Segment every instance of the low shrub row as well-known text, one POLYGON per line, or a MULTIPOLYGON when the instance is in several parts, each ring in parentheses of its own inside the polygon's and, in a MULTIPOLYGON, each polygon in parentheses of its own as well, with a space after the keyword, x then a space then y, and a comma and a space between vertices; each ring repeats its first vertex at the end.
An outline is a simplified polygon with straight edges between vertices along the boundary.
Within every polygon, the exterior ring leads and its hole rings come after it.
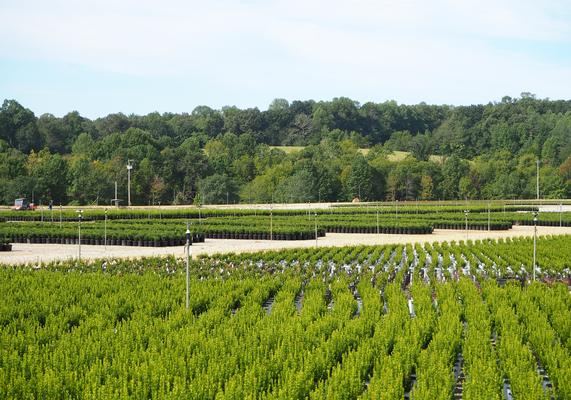
MULTIPOLYGON (((571 226, 571 220, 567 220, 551 219, 552 220, 539 219, 537 222, 537 226, 560 226, 567 227, 571 226)), ((515 219, 514 224, 528 226, 533 226, 534 224, 533 220, 516 220, 515 219)))
POLYGON ((373 234, 377 233, 382 234, 429 234, 433 232, 433 228, 430 226, 379 226, 378 231, 376 226, 328 226, 326 230, 333 233, 362 233, 373 234))
MULTIPOLYGON (((138 209, 109 208, 107 212, 101 208, 94 209, 84 208, 83 219, 87 221, 92 220, 104 220, 106 213, 109 220, 123 219, 127 220, 148 219, 192 219, 216 217, 269 216, 270 212, 275 216, 302 216, 316 212, 320 215, 326 214, 333 215, 347 215, 370 214, 378 213, 382 215, 386 214, 390 215, 396 213, 405 215, 416 214, 441 215, 446 213, 461 214, 467 209, 474 214, 487 214, 488 206, 484 204, 454 205, 417 205, 408 204, 404 205, 399 203, 398 205, 391 204, 336 207, 309 210, 305 209, 233 209, 193 208, 175 209, 168 208, 138 209)), ((76 210, 72 209, 60 210, 56 208, 51 211, 47 210, 23 211, 0 210, 0 218, 12 221, 60 221, 77 221, 78 217, 76 210)), ((508 212, 535 211, 539 210, 536 206, 506 205, 493 205, 489 208, 492 214, 498 214, 508 212)))
MULTIPOLYGON (((176 246, 181 246, 186 244, 186 240, 183 238, 178 239, 150 240, 135 239, 131 238, 125 239, 108 238, 105 242, 105 238, 82 237, 81 242, 82 245, 96 245, 123 246, 157 247, 176 246)), ((50 236, 27 236, 17 235, 12 238, 12 243, 45 244, 79 244, 79 237, 50 236)), ((204 235, 198 235, 193 235, 191 243, 195 243, 204 242, 204 235)))
MULTIPOLYGON (((307 232, 278 232, 274 233, 262 232, 209 232, 205 234, 206 238, 219 239, 235 239, 258 240, 308 240, 315 239, 315 231, 309 231, 307 232)), ((318 229, 317 234, 318 237, 325 237, 325 229, 318 229)))
MULTIPOLYGON (((452 221, 443 221, 445 222, 434 223, 434 228, 439 229, 443 229, 466 230, 466 224, 452 221)), ((488 226, 487 222, 468 222, 468 230, 488 230, 488 226)), ((512 228, 512 223, 496 223, 490 223, 490 230, 508 230, 512 228)))

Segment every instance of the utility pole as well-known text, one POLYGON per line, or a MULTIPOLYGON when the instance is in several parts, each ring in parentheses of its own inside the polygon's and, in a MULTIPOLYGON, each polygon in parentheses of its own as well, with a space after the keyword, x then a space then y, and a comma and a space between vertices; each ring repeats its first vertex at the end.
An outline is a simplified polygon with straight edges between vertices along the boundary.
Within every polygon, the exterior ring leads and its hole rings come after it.
POLYGON ((273 241, 273 203, 272 206, 270 208, 270 240, 273 241))
POLYGON ((536 184, 536 191, 537 199, 539 202, 540 197, 539 184, 539 177, 540 161, 541 160, 537 159, 537 167, 536 184))
POLYGON ((317 249, 318 245, 318 238, 317 221, 317 214, 316 211, 314 215, 315 217, 315 246, 317 249))
POLYGON ((107 249, 107 213, 108 211, 106 207, 104 213, 105 214, 104 223, 104 240, 105 252, 107 249))
POLYGON ((465 217, 465 221, 466 239, 466 245, 468 241, 468 215, 470 211, 467 209, 464 210, 465 217))
POLYGON ((395 202, 395 223, 396 225, 396 220, 398 220, 398 199, 396 199, 395 202))
POLYGON ((129 159, 127 163, 128 177, 128 205, 130 208, 131 204, 131 193, 130 189, 131 185, 131 170, 133 169, 133 165, 132 162, 134 161, 129 159))

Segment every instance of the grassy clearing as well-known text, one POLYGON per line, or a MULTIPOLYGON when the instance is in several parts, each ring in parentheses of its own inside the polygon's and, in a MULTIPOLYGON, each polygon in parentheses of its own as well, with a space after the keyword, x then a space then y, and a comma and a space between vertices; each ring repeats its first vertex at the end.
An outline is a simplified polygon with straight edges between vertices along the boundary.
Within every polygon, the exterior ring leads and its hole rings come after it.
MULTIPOLYGON (((388 157, 389 160, 393 162, 400 162, 405 160, 410 154, 410 152, 402 151, 393 151, 388 157)), ((284 151, 287 154, 291 154, 302 151, 306 146, 272 146, 270 147, 284 151)), ((430 155, 429 160, 434 162, 441 163, 443 162, 443 156, 437 155, 430 155)), ((358 151, 366 157, 371 149, 365 148, 360 148, 358 151)))

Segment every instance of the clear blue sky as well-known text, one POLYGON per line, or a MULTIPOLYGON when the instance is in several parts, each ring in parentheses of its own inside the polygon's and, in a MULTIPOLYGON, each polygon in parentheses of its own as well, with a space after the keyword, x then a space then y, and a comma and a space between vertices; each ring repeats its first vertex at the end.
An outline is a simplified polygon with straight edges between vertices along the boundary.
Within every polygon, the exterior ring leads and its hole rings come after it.
POLYGON ((274 98, 327 100, 344 95, 361 102, 395 100, 401 103, 471 104, 499 100, 505 95, 516 97, 523 91, 531 92, 542 98, 571 99, 571 1, 497 0, 446 1, 396 0, 339 1, 333 0, 166 1, 134 0, 37 1, 3 0, 0 4, 0 99, 15 99, 38 114, 51 113, 60 116, 74 109, 91 119, 114 112, 142 114, 154 111, 189 112, 199 104, 218 108, 227 105, 265 109, 274 98))

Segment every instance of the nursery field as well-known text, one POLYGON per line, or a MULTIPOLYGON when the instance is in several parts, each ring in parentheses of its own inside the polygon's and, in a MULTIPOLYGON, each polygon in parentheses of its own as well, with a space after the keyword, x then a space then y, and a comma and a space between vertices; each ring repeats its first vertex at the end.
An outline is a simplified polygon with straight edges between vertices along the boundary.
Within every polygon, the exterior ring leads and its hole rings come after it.
POLYGON ((571 236, 549 236, 538 239, 536 282, 532 282, 532 240, 526 238, 442 243, 282 250, 257 253, 200 256, 190 263, 190 304, 185 308, 185 262, 172 257, 131 260, 68 261, 27 267, 3 267, 0 271, 0 398, 131 398, 272 399, 551 399, 571 399, 571 299, 568 288, 571 276, 571 236))
MULTIPOLYGON (((362 207, 337 207, 307 210, 299 209, 273 210, 195 208, 178 209, 85 209, 81 215, 82 225, 81 243, 95 245, 144 246, 159 247, 183 245, 185 241, 184 233, 188 223, 193 243, 202 242, 206 239, 273 240, 308 240, 323 237, 330 233, 392 234, 407 235, 431 235, 435 229, 494 231, 509 230, 515 225, 532 225, 535 206, 511 205, 483 205, 479 204, 434 206, 430 205, 394 205, 362 207)), ((55 210, 48 213, 35 211, 21 212, 0 210, 0 238, 7 242, 19 243, 72 244, 79 242, 79 217, 75 210, 55 210)), ((536 225, 571 227, 571 212, 541 213, 536 225)))

